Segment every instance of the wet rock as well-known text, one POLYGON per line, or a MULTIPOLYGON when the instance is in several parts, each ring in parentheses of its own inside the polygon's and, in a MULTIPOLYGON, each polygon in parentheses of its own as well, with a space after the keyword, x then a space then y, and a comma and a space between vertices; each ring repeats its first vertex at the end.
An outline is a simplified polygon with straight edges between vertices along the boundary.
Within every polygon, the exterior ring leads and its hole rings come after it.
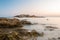
MULTIPOLYGON (((26 29, 22 29, 21 27, 23 27, 23 25, 27 25, 30 24, 28 25, 32 24, 32 23, 28 21, 23 21, 22 19, 22 21, 15 18, 11 19, 7 18, 0 18, 0 30, 1 28, 0 33, 0 40, 27 40, 31 38, 34 38, 35 40, 35 38, 39 36, 43 36, 45 34, 43 33, 39 33, 35 30, 30 31, 30 32, 26 29), (16 27, 20 27, 20 28, 20 29, 11 30, 9 31, 1 29, 4 28, 5 29, 6 28, 10 29, 8 28, 12 28, 12 29, 16 27), (6 31, 8 32, 5 32, 6 31)), ((32 40, 33 40, 33 39, 32 39, 32 40)))
POLYGON ((51 39, 47 39, 50 40, 57 40, 57 38, 49 38, 51 39))
POLYGON ((29 21, 23 20, 21 20, 21 23, 24 25, 31 25, 33 24, 29 21))
POLYGON ((17 29, 15 30, 14 30, 8 33, 0 33, 0 40, 31 40, 29 39, 34 38, 32 40, 39 36, 40 36, 42 35, 35 30, 30 31, 30 32, 26 29, 17 29))
POLYGON ((57 38, 60 39, 60 37, 57 38))
POLYGON ((51 26, 45 26, 47 27, 43 30, 48 30, 52 31, 59 28, 51 26))
POLYGON ((0 28, 11 28, 18 27, 22 27, 23 26, 19 20, 14 18, 12 19, 4 18, 0 18, 0 28))
POLYGON ((50 28, 57 29, 57 27, 50 26, 46 26, 46 28, 50 28))
POLYGON ((10 28, 19 27, 23 27, 23 25, 31 25, 33 24, 29 21, 23 20, 19 20, 15 18, 10 19, 8 18, 0 18, 0 28, 10 28))
POLYGON ((44 36, 44 35, 43 31, 42 33, 39 33, 35 30, 30 31, 30 32, 26 29, 16 29, 18 30, 14 30, 22 35, 27 36, 32 36, 30 37, 34 36, 36 37, 40 36, 44 36))
POLYGON ((33 30, 31 31, 32 35, 37 36, 42 36, 40 37, 44 36, 44 33, 42 32, 40 33, 35 30, 33 30))

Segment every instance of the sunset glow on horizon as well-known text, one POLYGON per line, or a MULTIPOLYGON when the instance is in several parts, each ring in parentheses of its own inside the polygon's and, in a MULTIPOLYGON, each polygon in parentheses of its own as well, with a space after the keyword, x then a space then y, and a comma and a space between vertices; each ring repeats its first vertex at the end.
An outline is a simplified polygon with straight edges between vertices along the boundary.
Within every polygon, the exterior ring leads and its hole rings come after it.
POLYGON ((12 16, 20 14, 29 14, 43 16, 60 16, 60 0, 0 0, 0 16, 12 16))

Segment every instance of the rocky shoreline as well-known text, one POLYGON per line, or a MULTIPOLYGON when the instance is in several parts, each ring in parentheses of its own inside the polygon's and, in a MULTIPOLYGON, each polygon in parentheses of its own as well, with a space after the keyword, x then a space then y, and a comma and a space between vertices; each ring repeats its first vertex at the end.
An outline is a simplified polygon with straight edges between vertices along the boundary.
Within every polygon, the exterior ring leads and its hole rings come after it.
POLYGON ((9 18, 0 18, 0 40, 34 40, 37 39, 36 37, 38 37, 38 36, 44 36, 44 33, 42 32, 42 33, 37 32, 36 30, 29 31, 27 29, 22 29, 23 25, 32 25, 32 23, 28 21, 25 20, 18 20, 18 19, 14 18, 13 19, 9 19, 9 18), (19 29, 9 30, 10 29, 16 28, 19 27, 19 29), (8 31, 6 32, 6 31, 8 31), (8 29, 8 30, 7 30, 8 29))

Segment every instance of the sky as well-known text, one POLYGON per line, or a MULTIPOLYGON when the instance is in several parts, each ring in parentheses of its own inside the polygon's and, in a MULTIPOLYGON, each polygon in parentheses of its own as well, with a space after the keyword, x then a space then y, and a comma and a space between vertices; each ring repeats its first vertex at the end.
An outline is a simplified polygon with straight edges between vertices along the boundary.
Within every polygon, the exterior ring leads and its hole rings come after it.
POLYGON ((60 0, 0 0, 0 17, 12 16, 22 14, 28 14, 33 15, 46 16, 60 16, 60 0))

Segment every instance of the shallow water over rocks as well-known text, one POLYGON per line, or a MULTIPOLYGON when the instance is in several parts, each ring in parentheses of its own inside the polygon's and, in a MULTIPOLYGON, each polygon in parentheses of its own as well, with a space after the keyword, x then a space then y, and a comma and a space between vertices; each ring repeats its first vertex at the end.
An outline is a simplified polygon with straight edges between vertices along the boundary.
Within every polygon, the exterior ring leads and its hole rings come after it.
MULTIPOLYGON (((60 17, 48 17, 44 18, 18 18, 18 19, 31 21, 33 23, 39 23, 35 25, 25 25, 23 28, 31 30, 33 30, 33 29, 39 32, 39 33, 44 32, 44 36, 42 37, 38 37, 37 40, 46 40, 51 39, 52 40, 52 38, 56 38, 60 37, 60 26, 59 28, 60 24, 60 17), (57 29, 53 29, 52 32, 50 29, 46 29, 46 25, 47 26, 57 27, 57 29), (48 19, 48 20, 47 21, 47 19, 48 19)), ((57 38, 57 40, 58 40, 58 39, 57 38)))

